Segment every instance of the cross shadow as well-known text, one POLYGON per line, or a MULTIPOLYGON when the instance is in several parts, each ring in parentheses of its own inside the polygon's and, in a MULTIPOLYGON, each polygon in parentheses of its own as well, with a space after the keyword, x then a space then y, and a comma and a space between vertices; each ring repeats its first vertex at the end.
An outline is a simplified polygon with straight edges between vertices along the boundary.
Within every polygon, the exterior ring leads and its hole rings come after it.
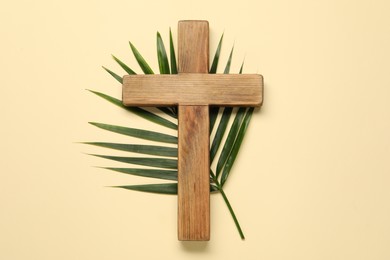
POLYGON ((181 248, 185 251, 188 252, 199 253, 208 252, 209 250, 208 241, 181 241, 180 244, 181 248))

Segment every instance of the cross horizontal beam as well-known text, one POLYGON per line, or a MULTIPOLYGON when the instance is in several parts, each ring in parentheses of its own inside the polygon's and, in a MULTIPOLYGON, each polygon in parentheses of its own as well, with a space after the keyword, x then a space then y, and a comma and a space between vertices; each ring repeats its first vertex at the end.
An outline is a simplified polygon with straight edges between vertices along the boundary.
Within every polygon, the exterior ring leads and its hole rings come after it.
POLYGON ((132 75, 124 76, 123 81, 123 104, 127 106, 165 106, 186 105, 204 105, 227 106, 260 106, 263 99, 263 79, 261 75, 253 74, 208 74, 183 73, 176 75, 132 75))

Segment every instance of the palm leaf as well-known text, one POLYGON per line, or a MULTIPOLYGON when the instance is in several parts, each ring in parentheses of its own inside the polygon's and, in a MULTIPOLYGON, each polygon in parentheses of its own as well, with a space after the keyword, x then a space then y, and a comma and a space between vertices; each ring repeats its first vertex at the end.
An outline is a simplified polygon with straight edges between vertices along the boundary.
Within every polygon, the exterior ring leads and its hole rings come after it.
POLYGON ((217 117, 219 113, 219 107, 210 107, 209 111, 210 125, 210 131, 209 129, 210 133, 211 133, 213 129, 216 122, 217 117))
POLYGON ((220 37, 219 43, 214 56, 213 60, 212 65, 209 71, 210 74, 215 74, 217 71, 221 50, 223 39, 224 34, 222 34, 221 39, 220 37))
POLYGON ((159 66, 160 74, 170 74, 169 62, 168 59, 163 41, 159 32, 157 32, 157 53, 159 66))
POLYGON ((96 91, 88 90, 89 91, 106 100, 115 105, 135 114, 143 118, 152 122, 172 129, 177 130, 177 125, 166 119, 148 111, 138 107, 127 107, 123 105, 122 101, 115 98, 102 93, 96 91))
POLYGON ((239 71, 239 75, 240 73, 241 75, 243 70, 244 64, 245 61, 243 61, 239 71))
POLYGON ((171 29, 169 30, 170 34, 170 54, 171 70, 171 74, 177 74, 178 72, 177 68, 176 59, 175 51, 173 41, 171 29))
POLYGON ((105 70, 119 82, 119 83, 123 84, 123 82, 122 77, 118 75, 112 71, 107 68, 103 66, 101 67, 105 70))
POLYGON ((144 177, 154 178, 168 180, 172 180, 177 181, 177 171, 168 170, 152 169, 148 169, 128 168, 120 168, 104 167, 104 169, 106 169, 118 172, 137 176, 144 177))
MULTIPOLYGON (((160 74, 170 74, 169 62, 167 56, 164 44, 162 40, 161 36, 159 32, 157 32, 157 53, 159 66, 160 74)), ((153 74, 153 72, 150 67, 135 47, 130 43, 130 45, 133 51, 133 53, 142 70, 143 70, 145 74, 153 74)), ((176 119, 177 119, 177 117, 173 111, 169 108, 165 107, 158 107, 158 109, 167 115, 176 119)))
POLYGON ((129 75, 135 75, 136 73, 124 63, 116 57, 113 55, 112 54, 113 59, 126 71, 129 75))
POLYGON ((84 142, 84 144, 93 145, 111 149, 137 153, 153 155, 171 157, 177 157, 177 148, 158 146, 146 145, 124 144, 118 143, 96 142, 84 142))
POLYGON ((145 74, 154 74, 154 73, 148 64, 139 52, 131 42, 129 42, 129 44, 133 53, 133 54, 142 70, 145 74))
MULTIPOLYGON (((178 70, 176 61, 176 57, 175 52, 173 40, 171 29, 169 30, 170 42, 170 58, 171 70, 171 74, 178 74, 178 70)), ((178 113, 177 107, 171 107, 172 111, 177 119, 178 113)))
MULTIPOLYGON (((121 188, 136 191, 146 192, 151 193, 166 194, 173 195, 177 195, 177 183, 165 183, 161 184, 152 184, 136 185, 116 186, 111 186, 114 188, 121 188)), ((211 185, 210 186, 210 192, 215 192, 219 190, 215 187, 216 186, 211 185)))
MULTIPOLYGON (((161 59, 163 64, 164 65, 161 65, 160 66, 160 73, 163 74, 169 74, 169 66, 168 61, 166 55, 165 48, 161 39, 161 35, 160 37, 158 33, 158 46, 159 64, 161 59), (166 62, 164 62, 164 55, 165 57, 166 62), (161 52, 162 54, 159 53, 161 52)), ((137 74, 124 63, 112 54, 113 59, 130 75, 134 75, 137 74)), ((171 108, 165 107, 158 107, 158 109, 167 115, 175 119, 177 119, 177 115, 176 114, 171 108)), ((104 67, 102 67, 121 83, 123 84, 123 80, 121 77, 110 70, 104 67)))
POLYGON ((230 53, 228 60, 228 61, 225 67, 224 74, 229 74, 232 60, 234 48, 234 46, 233 46, 230 53))
POLYGON ((177 137, 152 131, 145 130, 133 128, 124 127, 122 126, 112 125, 94 122, 90 122, 90 124, 91 124, 102 129, 121 134, 129 136, 147 140, 159 142, 170 143, 177 144, 177 137))
POLYGON ((226 129, 230 118, 232 113, 232 108, 230 107, 226 107, 228 108, 225 108, 220 122, 219 124, 214 138, 212 144, 210 151, 210 163, 212 163, 217 152, 219 148, 226 129))
MULTIPOLYGON (((216 134, 213 141, 210 153, 210 162, 212 163, 214 159, 214 157, 219 147, 224 134, 229 120, 232 113, 232 108, 228 107, 223 109, 223 114, 220 122, 218 126, 216 134)), ((229 74, 231 65, 234 47, 233 47, 230 53, 224 72, 224 74, 229 74)))
POLYGON ((221 185, 223 186, 225 183, 228 177, 232 167, 234 163, 240 148, 251 118, 254 108, 250 107, 252 108, 249 108, 246 114, 235 141, 233 146, 232 147, 231 152, 227 161, 224 168, 221 178, 221 185))
MULTIPOLYGON (((214 56, 213 60, 212 65, 209 71, 209 74, 215 74, 217 71, 221 50, 223 39, 223 35, 224 37, 223 33, 219 41, 219 43, 214 56)), ((219 109, 218 107, 211 107, 210 110, 210 133, 211 133, 213 129, 218 115, 219 109)))
POLYGON ((173 169, 177 169, 177 160, 161 158, 152 158, 132 157, 112 156, 105 155, 91 154, 90 155, 107 159, 125 163, 153 167, 155 167, 173 169))
POLYGON ((237 113, 229 132, 222 151, 217 164, 216 173, 217 179, 220 174, 222 169, 222 168, 225 164, 227 159, 230 154, 233 147, 234 142, 237 136, 241 123, 243 117, 246 109, 244 108, 240 108, 237 113))
POLYGON ((137 185, 117 186, 112 186, 115 188, 121 188, 136 191, 146 192, 151 193, 166 194, 173 195, 177 195, 177 183, 166 183, 162 184, 153 184, 137 185))
POLYGON ((157 107, 158 109, 167 115, 175 119, 177 119, 177 114, 175 114, 175 113, 172 109, 174 108, 168 107, 157 107))

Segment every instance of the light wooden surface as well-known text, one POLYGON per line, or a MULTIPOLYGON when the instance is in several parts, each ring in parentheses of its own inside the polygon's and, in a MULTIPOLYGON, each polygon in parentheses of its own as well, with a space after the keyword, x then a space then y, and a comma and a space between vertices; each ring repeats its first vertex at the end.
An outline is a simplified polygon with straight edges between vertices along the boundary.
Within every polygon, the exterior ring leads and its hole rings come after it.
POLYGON ((260 106, 262 101, 263 80, 261 75, 248 74, 244 75, 220 74, 182 74, 176 75, 133 75, 125 76, 123 80, 123 102, 125 105, 152 106, 174 106, 179 104, 184 105, 198 105, 237 106, 260 106))
MULTIPOLYGON (((199 106, 188 106, 179 104, 178 169, 178 240, 204 241, 210 239, 210 206, 209 173, 210 169, 209 154, 209 108, 207 105, 199 106)), ((178 31, 178 55, 179 73, 208 73, 209 49, 209 31, 208 22, 204 21, 180 21, 178 31)))

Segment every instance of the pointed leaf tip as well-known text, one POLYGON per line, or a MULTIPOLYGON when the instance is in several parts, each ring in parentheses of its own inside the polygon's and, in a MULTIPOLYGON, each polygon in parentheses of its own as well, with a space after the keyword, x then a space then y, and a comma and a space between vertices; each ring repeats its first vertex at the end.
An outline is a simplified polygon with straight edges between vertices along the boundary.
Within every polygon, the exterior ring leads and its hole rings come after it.
POLYGON ((157 52, 159 68, 160 74, 170 74, 169 62, 163 41, 159 32, 157 32, 157 52))
POLYGON ((101 67, 106 71, 114 78, 120 83, 123 84, 123 82, 122 77, 118 75, 109 69, 103 66, 101 67))
POLYGON ((114 188, 119 188, 137 191, 152 193, 164 194, 175 195, 177 194, 177 183, 166 183, 162 184, 151 184, 137 185, 117 186, 110 186, 114 188))
POLYGON ((178 74, 178 70, 177 67, 175 51, 174 46, 172 34, 171 28, 169 29, 170 47, 170 58, 171 70, 171 74, 178 74))
POLYGON ((133 44, 129 41, 130 46, 133 53, 133 54, 142 70, 145 74, 154 74, 153 70, 151 69, 149 65, 140 53, 133 44))
POLYGON ((234 44, 233 46, 230 53, 229 58, 224 71, 224 74, 229 74, 232 60, 234 49, 234 44))
POLYGON ((110 131, 116 133, 133 137, 152 141, 163 142, 168 143, 177 144, 177 137, 166 134, 141 129, 125 127, 123 126, 105 124, 103 123, 91 122, 89 123, 93 125, 104 130, 110 131))
POLYGON ((141 177, 154 178, 160 179, 177 181, 177 171, 171 170, 150 169, 136 168, 122 168, 104 167, 104 169, 105 169, 121 173, 128 174, 141 177))
POLYGON ((215 74, 217 72, 217 68, 219 63, 219 61, 221 50, 224 35, 223 33, 218 44, 218 46, 213 59, 212 65, 209 72, 211 74, 215 74))
POLYGON ((95 91, 91 91, 91 92, 104 99, 115 105, 135 114, 145 119, 155 123, 172 129, 177 130, 177 125, 166 119, 155 114, 151 112, 138 107, 127 107, 123 105, 121 100, 115 98, 107 95, 103 93, 95 91))
POLYGON ((124 70, 130 75, 135 75, 136 73, 123 62, 116 57, 117 56, 112 55, 112 57, 122 68, 124 70))
POLYGON ((146 166, 161 168, 172 169, 177 169, 177 160, 174 159, 156 158, 132 157, 114 156, 95 154, 89 154, 92 156, 98 157, 106 159, 124 163, 131 164, 146 166))
POLYGON ((177 148, 161 146, 150 145, 128 144, 119 143, 99 142, 85 142, 81 144, 83 144, 92 145, 101 147, 106 148, 123 151, 135 153, 147 154, 159 156, 172 157, 177 157, 177 148))

